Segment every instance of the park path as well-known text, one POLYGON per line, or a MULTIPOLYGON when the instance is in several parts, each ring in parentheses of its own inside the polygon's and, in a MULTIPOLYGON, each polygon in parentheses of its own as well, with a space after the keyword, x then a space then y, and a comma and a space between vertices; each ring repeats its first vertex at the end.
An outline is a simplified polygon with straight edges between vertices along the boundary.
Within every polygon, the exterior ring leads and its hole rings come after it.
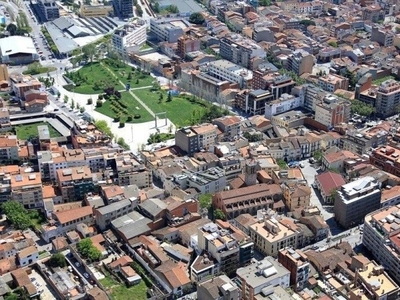
MULTIPOLYGON (((144 86, 142 87, 130 88, 130 90, 134 90, 147 89, 153 87, 151 86, 144 86)), ((121 89, 123 90, 119 90, 119 92, 124 92, 127 90, 125 89, 121 89)))
MULTIPOLYGON (((139 98, 131 91, 129 89, 129 93, 133 96, 131 97, 135 98, 150 114, 151 115, 155 118, 155 113, 139 98)), ((101 65, 106 69, 107 69, 110 74, 119 81, 122 86, 125 86, 125 84, 117 77, 113 71, 101 62, 101 65)))

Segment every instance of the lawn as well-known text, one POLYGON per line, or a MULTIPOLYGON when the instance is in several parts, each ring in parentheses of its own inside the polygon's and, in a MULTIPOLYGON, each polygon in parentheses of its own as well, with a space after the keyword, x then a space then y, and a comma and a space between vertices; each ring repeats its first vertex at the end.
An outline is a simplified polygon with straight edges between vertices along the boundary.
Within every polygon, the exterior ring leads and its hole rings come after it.
MULTIPOLYGON (((130 123, 141 123, 150 121, 154 120, 154 119, 147 110, 142 107, 132 95, 128 92, 121 92, 121 101, 127 105, 128 114, 133 115, 140 114, 141 117, 137 119, 133 118, 130 123)), ((102 106, 95 109, 97 111, 103 114, 112 118, 116 118, 116 114, 111 108, 112 102, 107 100, 103 104, 102 106)), ((127 116, 123 116, 120 121, 126 121, 127 116)))
POLYGON ((385 81, 391 79, 395 79, 395 77, 390 75, 388 76, 386 76, 382 78, 374 80, 373 81, 372 83, 375 85, 379 85, 385 81))
POLYGON ((192 102, 182 96, 173 96, 171 102, 167 102, 167 93, 164 91, 162 91, 163 95, 163 99, 161 103, 159 103, 159 92, 153 92, 148 89, 143 89, 139 90, 133 90, 132 92, 137 96, 155 113, 160 112, 167 112, 167 118, 172 121, 175 125, 180 126, 185 126, 193 124, 198 122, 201 117, 205 113, 206 109, 210 104, 203 102, 195 101, 197 102, 192 102))
POLYGON ((69 86, 65 87, 67 90, 82 94, 99 94, 103 92, 104 87, 109 85, 114 86, 118 89, 123 89, 124 87, 119 83, 117 79, 113 78, 108 70, 103 67, 99 62, 96 62, 87 64, 77 71, 69 73, 66 73, 66 76, 74 82, 76 86, 75 87, 69 86))
POLYGON ((37 122, 39 123, 35 123, 20 125, 18 125, 14 127, 18 139, 25 140, 29 139, 31 137, 37 137, 38 135, 38 131, 37 127, 41 125, 48 125, 51 139, 52 138, 61 136, 59 132, 50 125, 49 123, 45 122, 37 122))
POLYGON ((104 287, 112 300, 124 300, 129 299, 142 300, 147 299, 147 288, 143 280, 138 284, 131 287, 126 287, 125 285, 118 282, 112 278, 108 276, 104 277, 106 278, 100 280, 100 282, 104 287))

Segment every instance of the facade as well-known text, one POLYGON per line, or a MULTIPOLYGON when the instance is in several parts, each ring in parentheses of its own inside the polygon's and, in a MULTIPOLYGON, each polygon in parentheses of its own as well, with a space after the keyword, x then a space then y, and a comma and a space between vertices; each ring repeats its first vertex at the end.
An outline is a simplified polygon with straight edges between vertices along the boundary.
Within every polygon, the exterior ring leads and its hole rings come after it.
POLYGON ((266 108, 266 104, 272 102, 273 96, 269 90, 259 90, 243 90, 238 93, 235 98, 235 106, 245 112, 251 115, 264 115, 266 108))
POLYGON ((121 54, 126 54, 134 50, 139 50, 139 47, 146 42, 147 36, 147 28, 146 24, 141 24, 129 24, 125 25, 120 29, 115 30, 112 36, 112 43, 114 50, 121 54))
POLYGON ((8 163, 15 161, 19 159, 18 148, 19 150, 17 137, 13 135, 8 135, 4 136, 0 136, 0 161, 8 163))
POLYGON ((213 120, 213 124, 218 126, 217 127, 223 132, 223 139, 226 140, 230 140, 236 137, 240 134, 241 130, 241 120, 239 117, 235 116, 226 116, 224 117, 218 118, 213 120))
POLYGON ((306 285, 308 281, 310 272, 310 264, 307 257, 303 252, 299 250, 294 250, 293 248, 284 249, 279 251, 278 256, 278 262, 284 267, 290 271, 290 285, 293 286, 296 291, 301 291, 306 285))
POLYGON ((22 267, 36 263, 39 257, 39 252, 37 247, 35 246, 28 246, 17 253, 17 258, 20 266, 22 267))
POLYGON ((150 21, 150 32, 156 36, 158 40, 163 41, 170 43, 176 43, 183 34, 183 28, 191 26, 185 19, 181 18, 163 18, 153 19, 153 17, 150 21))
POLYGON ((282 94, 279 98, 269 102, 265 103, 265 117, 270 120, 274 115, 286 112, 293 109, 300 107, 302 107, 304 103, 304 97, 301 96, 297 97, 293 95, 286 94, 282 94))
POLYGON ((17 97, 24 99, 24 95, 26 91, 33 90, 37 90, 41 89, 42 85, 42 83, 35 78, 29 75, 15 74, 11 74, 10 77, 11 88, 17 97))
POLYGON ((315 111, 315 121, 316 121, 328 127, 332 127, 344 123, 348 123, 350 119, 351 115, 351 102, 343 99, 339 99, 335 96, 331 95, 327 95, 322 101, 316 104, 315 111))
POLYGON ((38 5, 41 13, 41 17, 46 21, 52 21, 60 17, 59 8, 55 0, 38 0, 38 5))
POLYGON ((3 64, 0 64, 0 81, 7 81, 8 83, 9 79, 9 76, 8 69, 7 65, 3 64))
POLYGON ((220 54, 222 58, 244 67, 251 70, 252 69, 252 58, 265 58, 266 54, 265 50, 252 40, 248 39, 236 34, 232 34, 232 35, 224 37, 220 40, 220 54))
POLYGON ((133 1, 131 0, 113 0, 113 6, 115 14, 121 19, 125 19, 133 17, 133 1))
POLYGON ((337 90, 340 89, 344 90, 348 90, 349 83, 349 79, 345 77, 339 75, 333 74, 327 74, 329 75, 322 76, 318 78, 318 85, 324 90, 328 92, 333 93, 337 90))
POLYGON ((285 289, 290 286, 290 272, 278 262, 278 261, 271 257, 265 257, 264 259, 245 267, 237 269, 236 273, 237 277, 241 284, 242 290, 242 299, 255 300, 257 295, 262 294, 268 294, 273 292, 275 287, 280 286, 285 289))
POLYGON ((228 219, 233 219, 244 213, 248 213, 252 215, 256 215, 258 210, 265 208, 272 208, 275 201, 278 201, 282 199, 282 190, 279 185, 273 184, 258 184, 252 186, 241 188, 236 190, 224 191, 213 195, 213 203, 214 207, 222 210, 228 219))
POLYGON ((285 202, 286 205, 289 210, 295 210, 296 208, 307 207, 310 205, 311 191, 310 187, 306 184, 288 182, 284 182, 282 190, 283 190, 283 195, 285 202))
POLYGON ((238 84, 240 88, 245 88, 251 85, 253 75, 252 71, 238 65, 227 60, 222 59, 222 60, 213 61, 208 63, 208 68, 207 70, 208 74, 216 78, 238 84))
POLYGON ((376 112, 376 116, 382 118, 386 118, 393 115, 397 113, 397 109, 400 105, 400 83, 394 80, 390 79, 382 83, 377 90, 376 97, 375 106, 376 112))
POLYGON ((395 34, 391 29, 383 27, 373 26, 372 29, 370 41, 376 42, 380 45, 384 47, 389 47, 393 46, 395 34))
POLYGON ((396 205, 391 207, 387 207, 373 212, 367 215, 364 220, 363 244, 371 253, 376 260, 385 268, 389 275, 399 283, 400 281, 400 247, 399 238, 400 230, 397 226, 396 222, 400 216, 400 205, 396 205))
POLYGON ((151 171, 146 168, 145 165, 139 162, 133 157, 130 155, 120 155, 115 158, 115 169, 118 175, 114 177, 114 182, 118 183, 121 186, 126 186, 135 185, 139 188, 147 188, 152 186, 152 175, 151 171))
POLYGON ((400 149, 395 147, 387 146, 382 146, 374 150, 373 150, 370 156, 370 163, 374 165, 384 171, 392 174, 396 176, 400 176, 400 149))
POLYGON ((81 5, 80 12, 80 16, 83 17, 106 17, 113 13, 113 7, 109 5, 81 5))
POLYGON ((380 6, 380 5, 375 4, 377 5, 371 5, 364 8, 362 13, 363 19, 364 20, 369 20, 375 23, 377 23, 385 18, 385 12, 380 6))
POLYGON ((66 202, 82 200, 84 199, 85 194, 89 193, 94 191, 94 185, 93 181, 92 174, 89 167, 84 166, 82 167, 77 167, 57 170, 57 179, 58 187, 62 195, 62 199, 66 202))
POLYGON ((178 46, 177 50, 177 54, 182 58, 184 58, 186 54, 191 52, 200 51, 200 40, 193 38, 195 37, 185 35, 179 38, 178 37, 177 46, 178 46))
POLYGON ((39 208, 43 207, 43 189, 41 177, 39 173, 22 173, 24 174, 11 175, 11 198, 16 201, 20 202, 24 207, 28 209, 39 208))
POLYGON ((313 74, 312 73, 315 58, 314 57, 314 56, 303 50, 297 50, 295 51, 289 55, 287 61, 287 68, 289 71, 293 71, 295 73, 299 76, 300 76, 305 73, 313 74))
POLYGON ((344 185, 336 193, 334 208, 335 218, 339 225, 345 228, 357 225, 364 220, 365 215, 380 208, 381 192, 379 184, 374 178, 367 176, 369 177, 364 177, 344 185))
POLYGON ((200 125, 183 128, 175 132, 175 145, 185 152, 189 155, 193 155, 194 153, 198 152, 203 149, 206 149, 214 144, 216 140, 217 135, 217 131, 214 125, 210 124, 202 124, 200 125))

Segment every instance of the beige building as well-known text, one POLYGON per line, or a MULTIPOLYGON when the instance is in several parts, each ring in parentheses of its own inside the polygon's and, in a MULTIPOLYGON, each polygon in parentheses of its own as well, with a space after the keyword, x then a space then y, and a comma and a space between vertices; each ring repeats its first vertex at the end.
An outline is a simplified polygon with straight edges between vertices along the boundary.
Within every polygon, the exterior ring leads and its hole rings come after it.
POLYGON ((318 78, 318 85, 324 90, 332 93, 339 89, 346 90, 348 90, 349 83, 349 79, 345 77, 339 75, 333 74, 327 74, 329 75, 322 76, 318 78))
POLYGON ((241 120, 239 117, 235 116, 227 116, 219 118, 213 120, 213 124, 217 125, 219 129, 223 132, 224 139, 229 140, 239 135, 241 131, 241 120))
POLYGON ((24 173, 20 174, 11 176, 11 195, 12 199, 21 203, 26 208, 39 208, 43 206, 43 201, 42 182, 41 178, 40 173, 24 173))
POLYGON ((288 226, 283 224, 277 217, 266 215, 262 221, 249 226, 249 230, 250 236, 254 243, 255 248, 261 252, 266 255, 273 256, 277 256, 279 251, 287 247, 297 248, 300 243, 301 238, 302 234, 293 228, 293 229, 288 226))
POLYGON ((0 81, 7 81, 8 83, 9 79, 9 76, 8 69, 7 65, 3 64, 0 64, 0 81))
POLYGON ((152 186, 152 173, 146 168, 144 164, 140 163, 129 155, 123 156, 118 156, 116 160, 116 168, 118 175, 118 185, 123 186, 135 185, 141 188, 146 188, 152 186))
POLYGON ((42 83, 35 78, 29 75, 15 74, 11 74, 10 78, 11 86, 12 91, 14 92, 16 96, 23 99, 24 98, 24 94, 26 91, 33 90, 40 90, 42 86, 42 83))
POLYGON ((113 12, 113 8, 112 6, 102 5, 98 5, 94 6, 90 5, 82 5, 80 9, 80 16, 83 17, 104 17, 108 16, 113 12))
POLYGON ((191 155, 203 149, 207 149, 211 146, 215 144, 216 139, 217 135, 217 130, 215 126, 211 124, 202 124, 200 125, 183 128, 175 133, 175 144, 182 150, 191 155))
POLYGON ((342 99, 338 99, 338 98, 332 95, 327 95, 322 101, 316 104, 315 113, 315 120, 320 123, 328 127, 338 125, 344 123, 348 123, 350 119, 351 115, 351 102, 347 100, 342 99))
POLYGON ((310 187, 305 183, 285 182, 282 187, 284 199, 285 199, 285 203, 289 210, 293 210, 302 207, 304 208, 310 206, 311 191, 310 187))
POLYGON ((18 144, 17 137, 13 135, 8 135, 6 136, 0 136, 0 161, 9 163, 10 161, 19 160, 18 147, 19 149, 18 144))
POLYGON ((384 81, 379 87, 377 91, 376 98, 375 106, 376 112, 377 117, 386 118, 393 115, 397 113, 397 110, 400 105, 400 83, 395 80, 389 79, 391 80, 384 81))
POLYGON ((299 76, 306 73, 312 74, 313 64, 314 66, 315 57, 307 52, 303 50, 297 50, 288 56, 287 61, 287 69, 294 72, 299 76))

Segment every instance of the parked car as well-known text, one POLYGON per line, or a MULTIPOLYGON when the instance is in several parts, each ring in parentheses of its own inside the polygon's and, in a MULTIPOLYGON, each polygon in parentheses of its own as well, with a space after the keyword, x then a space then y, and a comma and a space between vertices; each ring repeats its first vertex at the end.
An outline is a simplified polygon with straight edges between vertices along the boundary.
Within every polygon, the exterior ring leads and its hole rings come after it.
POLYGON ((88 273, 85 273, 83 274, 86 279, 90 279, 88 278, 90 277, 88 273))
POLYGON ((76 262, 75 265, 76 267, 80 267, 82 265, 78 262, 76 262))

